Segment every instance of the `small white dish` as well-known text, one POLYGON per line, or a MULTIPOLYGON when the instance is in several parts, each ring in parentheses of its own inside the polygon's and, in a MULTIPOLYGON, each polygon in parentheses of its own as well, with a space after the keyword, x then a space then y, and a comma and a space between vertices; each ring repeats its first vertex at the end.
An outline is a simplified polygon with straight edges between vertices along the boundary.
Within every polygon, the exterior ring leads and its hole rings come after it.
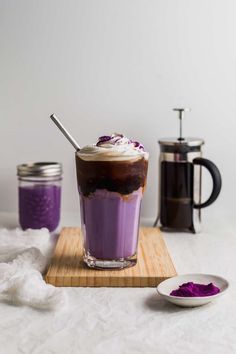
POLYGON ((195 307, 204 305, 214 300, 224 294, 228 288, 229 284, 227 280, 219 276, 207 274, 185 274, 170 278, 160 283, 157 287, 157 291, 159 295, 168 301, 182 307, 195 307), (170 294, 172 290, 178 289, 180 285, 188 282, 192 282, 206 285, 212 283, 220 289, 220 293, 211 296, 197 297, 185 297, 171 296, 170 294))

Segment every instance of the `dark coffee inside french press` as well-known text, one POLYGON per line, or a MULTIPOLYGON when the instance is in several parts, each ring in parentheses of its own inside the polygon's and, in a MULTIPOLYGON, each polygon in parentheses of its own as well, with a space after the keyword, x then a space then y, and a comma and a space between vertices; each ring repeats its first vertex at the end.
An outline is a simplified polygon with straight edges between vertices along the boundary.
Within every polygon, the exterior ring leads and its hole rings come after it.
POLYGON ((182 121, 185 113, 191 109, 183 108, 176 108, 173 110, 178 112, 180 127, 179 138, 165 138, 159 140, 160 147, 159 200, 159 213, 155 225, 159 225, 163 229, 167 231, 187 231, 195 233, 200 231, 201 217, 201 209, 213 203, 219 195, 221 188, 221 176, 219 171, 215 164, 209 160, 202 157, 202 153, 201 148, 204 143, 203 139, 195 138, 184 138, 182 134, 182 121), (207 202, 201 203, 201 179, 202 175, 201 170, 202 166, 206 167, 209 171, 213 180, 213 187, 212 192, 207 202))

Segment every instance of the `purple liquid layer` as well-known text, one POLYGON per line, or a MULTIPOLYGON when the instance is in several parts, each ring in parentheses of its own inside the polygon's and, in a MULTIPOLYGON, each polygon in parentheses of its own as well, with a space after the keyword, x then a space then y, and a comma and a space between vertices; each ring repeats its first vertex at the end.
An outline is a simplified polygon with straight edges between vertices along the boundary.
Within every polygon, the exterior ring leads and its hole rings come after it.
POLYGON ((118 193, 105 190, 98 190, 90 196, 86 197, 80 193, 81 212, 82 220, 82 227, 85 238, 85 251, 97 259, 105 259, 109 260, 129 257, 135 254, 137 249, 140 207, 142 196, 142 188, 139 189, 126 196, 123 196, 118 193))
POLYGON ((43 227, 48 228, 49 231, 54 231, 59 224, 60 216, 61 187, 54 185, 35 185, 31 186, 19 187, 19 214, 20 224, 23 230, 30 228, 35 229, 39 229, 43 227))

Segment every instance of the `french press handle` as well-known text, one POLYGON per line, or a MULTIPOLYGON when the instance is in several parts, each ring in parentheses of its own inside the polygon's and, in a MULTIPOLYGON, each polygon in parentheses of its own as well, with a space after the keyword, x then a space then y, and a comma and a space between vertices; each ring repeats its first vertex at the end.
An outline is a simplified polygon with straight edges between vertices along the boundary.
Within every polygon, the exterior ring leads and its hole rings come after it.
POLYGON ((193 162, 194 165, 198 165, 203 166, 209 171, 213 181, 213 188, 210 196, 204 203, 198 204, 194 204, 194 208, 196 209, 200 209, 208 206, 212 204, 217 198, 221 190, 222 185, 222 181, 220 172, 216 165, 211 161, 207 159, 199 157, 194 159, 193 162))

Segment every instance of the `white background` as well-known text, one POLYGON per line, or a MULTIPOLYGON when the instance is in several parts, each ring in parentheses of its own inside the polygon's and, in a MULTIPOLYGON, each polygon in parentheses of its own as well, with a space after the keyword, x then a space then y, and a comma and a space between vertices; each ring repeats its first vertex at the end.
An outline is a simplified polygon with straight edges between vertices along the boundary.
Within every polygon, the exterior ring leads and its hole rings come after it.
MULTIPOLYGON (((73 149, 49 119, 49 115, 55 111, 82 146, 94 142, 99 135, 121 132, 142 142, 150 153, 150 164, 147 190, 143 205, 143 217, 154 218, 156 214, 158 177, 157 168, 158 150, 157 141, 160 137, 177 135, 179 122, 170 108, 177 106, 188 106, 193 109, 184 122, 184 133, 189 136, 197 136, 205 139, 204 156, 213 160, 221 170, 223 179, 223 189, 220 197, 210 210, 233 211, 235 202, 236 150, 235 134, 236 130, 235 116, 236 98, 235 84, 236 74, 236 47, 235 43, 236 23, 235 19, 236 1, 218 0, 82 0, 0 0, 0 211, 17 212, 17 189, 16 164, 30 161, 51 160, 62 162, 64 167, 63 200, 63 212, 77 212, 78 206, 73 149)), ((204 195, 209 195, 211 186, 209 177, 205 174, 204 195)))

